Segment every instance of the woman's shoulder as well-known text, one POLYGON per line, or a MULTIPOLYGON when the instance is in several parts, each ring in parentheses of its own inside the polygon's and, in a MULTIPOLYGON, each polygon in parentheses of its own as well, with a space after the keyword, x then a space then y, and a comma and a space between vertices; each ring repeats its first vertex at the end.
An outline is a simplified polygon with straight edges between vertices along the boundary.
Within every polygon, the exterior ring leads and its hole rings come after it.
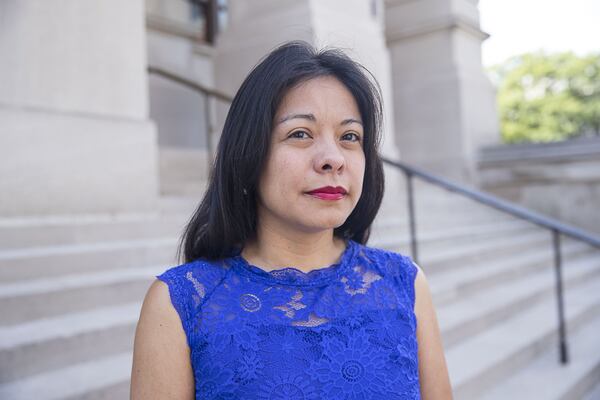
POLYGON ((410 256, 397 251, 382 248, 375 246, 361 245, 361 254, 367 261, 370 270, 381 276, 387 281, 391 281, 393 285, 400 288, 408 297, 412 305, 414 305, 415 299, 415 290, 417 282, 417 276, 420 269, 410 256))
POLYGON ((155 277, 160 281, 164 282, 167 286, 171 301, 185 325, 191 316, 195 314, 217 286, 222 283, 225 278, 230 267, 224 260, 209 260, 200 258, 193 261, 170 267, 155 277))
POLYGON ((408 274, 414 277, 418 273, 419 268, 409 255, 396 251, 375 246, 365 245, 360 245, 361 254, 376 268, 383 274, 395 276, 408 274))
POLYGON ((174 266, 166 268, 157 278, 174 279, 184 279, 192 282, 197 281, 203 281, 220 280, 226 274, 230 267, 228 263, 224 259, 216 260, 209 260, 205 258, 198 258, 198 259, 174 266))

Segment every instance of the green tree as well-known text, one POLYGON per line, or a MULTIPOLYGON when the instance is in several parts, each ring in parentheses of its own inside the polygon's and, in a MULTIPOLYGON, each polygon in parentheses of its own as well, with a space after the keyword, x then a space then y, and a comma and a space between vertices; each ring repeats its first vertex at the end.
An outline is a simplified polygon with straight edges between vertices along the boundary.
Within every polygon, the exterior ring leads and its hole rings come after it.
POLYGON ((503 140, 507 143, 532 142, 545 142, 558 141, 587 134, 594 134, 600 136, 600 54, 579 57, 570 52, 551 54, 539 52, 525 54, 509 59, 504 63, 491 69, 492 78, 498 86, 498 102, 503 140))

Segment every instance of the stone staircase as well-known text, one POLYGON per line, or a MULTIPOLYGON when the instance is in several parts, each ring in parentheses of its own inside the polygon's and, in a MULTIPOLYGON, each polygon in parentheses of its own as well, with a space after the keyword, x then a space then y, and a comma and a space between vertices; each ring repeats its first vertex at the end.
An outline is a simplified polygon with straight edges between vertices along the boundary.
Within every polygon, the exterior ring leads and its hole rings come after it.
MULTIPOLYGON (((592 399, 600 381, 600 250, 563 238, 565 301, 571 360, 568 366, 558 364, 555 286, 550 233, 544 230, 452 194, 415 182, 419 245, 419 264, 425 270, 434 298, 456 399, 592 399)), ((0 221, 0 382, 0 399, 128 399, 134 333, 143 297, 155 275, 176 264, 175 249, 179 235, 196 204, 194 199, 181 197, 164 198, 159 213, 146 215, 29 219, 0 221)), ((391 186, 375 224, 369 245, 394 250, 409 255, 408 227, 402 190, 391 186)))
MULTIPOLYGON (((567 333, 571 361, 566 367, 559 364, 558 345, 558 321, 555 288, 554 256, 550 232, 457 195, 419 183, 415 186, 419 245, 419 264, 427 275, 440 325, 455 399, 600 399, 593 395, 600 393, 600 250, 561 236, 567 333), (427 198, 436 198, 445 205, 434 202, 433 207, 447 209, 446 213, 435 217, 428 215, 427 198)), ((409 228, 402 214, 401 221, 388 220, 372 237, 371 245, 388 248, 410 255, 408 242, 398 246, 389 238, 404 237, 409 228)), ((431 213, 437 215, 441 212, 432 207, 431 213)))

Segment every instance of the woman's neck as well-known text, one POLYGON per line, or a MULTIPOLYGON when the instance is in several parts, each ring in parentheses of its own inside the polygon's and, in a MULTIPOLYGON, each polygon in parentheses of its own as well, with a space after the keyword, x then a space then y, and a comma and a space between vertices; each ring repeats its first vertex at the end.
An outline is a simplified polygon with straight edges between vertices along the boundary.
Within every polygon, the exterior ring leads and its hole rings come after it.
POLYGON ((267 271, 292 266, 305 272, 329 266, 338 262, 346 247, 345 241, 334 236, 332 229, 310 234, 293 232, 278 232, 267 227, 263 227, 257 230, 256 238, 247 242, 244 246, 241 255, 250 263, 267 271))

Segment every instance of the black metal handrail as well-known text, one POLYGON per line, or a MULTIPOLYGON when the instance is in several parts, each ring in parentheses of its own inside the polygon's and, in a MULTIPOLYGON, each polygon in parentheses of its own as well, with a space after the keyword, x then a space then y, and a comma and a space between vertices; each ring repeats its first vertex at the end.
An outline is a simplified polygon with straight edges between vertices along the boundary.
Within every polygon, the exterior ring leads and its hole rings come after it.
MULTIPOLYGON (((577 240, 584 242, 600 249, 600 237, 570 225, 535 212, 487 193, 482 192, 434 175, 399 161, 394 161, 381 157, 384 163, 399 169, 405 174, 407 184, 410 233, 412 259, 418 264, 418 254, 414 200, 413 177, 417 177, 429 183, 440 187, 517 217, 528 221, 551 231, 554 250, 557 300, 560 362, 564 365, 568 363, 568 349, 566 335, 566 326, 564 314, 564 304, 562 270, 562 260, 560 246, 560 234, 565 235, 577 240)), ((232 98, 224 93, 205 87, 198 83, 157 67, 148 67, 149 73, 156 74, 181 84, 204 95, 208 103, 208 98, 215 98, 225 102, 231 102, 232 98)), ((208 105, 206 109, 208 152, 212 148, 210 145, 211 125, 208 105)), ((210 167, 210 154, 208 158, 210 167)))
POLYGON ((568 349, 566 335, 566 326, 564 314, 564 304, 562 270, 562 260, 560 246, 560 235, 563 234, 577 240, 584 242, 600 249, 600 238, 590 233, 552 218, 545 216, 497 197, 465 186, 431 174, 402 162, 382 158, 383 162, 401 170, 405 175, 407 184, 409 221, 411 246, 411 256, 418 264, 418 254, 414 205, 413 177, 417 177, 429 183, 446 189, 479 202, 485 205, 528 221, 551 231, 554 250, 558 320, 559 318, 559 348, 560 360, 562 364, 568 364, 568 349))
POLYGON ((157 75, 182 85, 198 93, 204 97, 205 111, 206 139, 207 157, 206 157, 208 171, 212 166, 211 152, 212 150, 212 134, 213 126, 211 116, 210 103, 210 99, 216 99, 228 103, 232 103, 232 97, 219 91, 207 87, 193 80, 186 78, 167 70, 153 66, 148 66, 147 71, 151 74, 157 75))
POLYGON ((195 91, 199 92, 203 95, 209 96, 230 103, 233 99, 232 97, 226 94, 214 89, 209 88, 195 81, 181 76, 177 74, 159 67, 153 66, 148 66, 147 69, 149 73, 161 76, 168 79, 181 84, 195 91))

